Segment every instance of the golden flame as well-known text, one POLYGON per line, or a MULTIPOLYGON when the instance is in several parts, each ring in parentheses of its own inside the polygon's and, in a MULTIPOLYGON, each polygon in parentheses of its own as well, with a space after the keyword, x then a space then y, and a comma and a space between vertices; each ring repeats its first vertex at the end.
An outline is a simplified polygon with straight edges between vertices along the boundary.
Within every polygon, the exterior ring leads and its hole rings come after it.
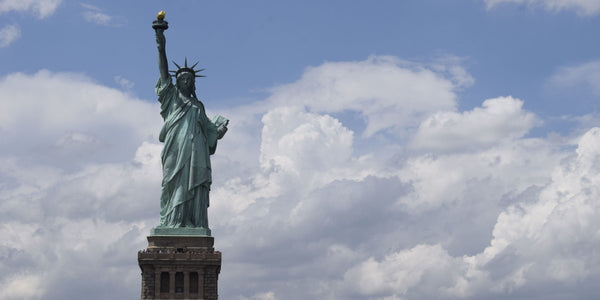
POLYGON ((157 14, 157 19, 159 20, 163 20, 165 17, 165 11, 163 10, 161 11, 157 14))

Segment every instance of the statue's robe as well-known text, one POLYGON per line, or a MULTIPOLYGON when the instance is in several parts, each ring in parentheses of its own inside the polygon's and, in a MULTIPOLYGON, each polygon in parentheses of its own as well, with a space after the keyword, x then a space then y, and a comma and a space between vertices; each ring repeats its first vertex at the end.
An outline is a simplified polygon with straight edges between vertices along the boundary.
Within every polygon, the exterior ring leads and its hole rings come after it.
POLYGON ((160 132, 159 140, 165 144, 161 154, 163 169, 160 221, 160 227, 199 227, 208 228, 207 209, 209 205, 209 191, 212 180, 211 173, 210 155, 215 153, 217 142, 217 127, 207 117, 203 104, 198 99, 183 96, 171 81, 165 82, 160 78, 155 88, 161 107, 160 113, 164 120, 164 124, 160 132))

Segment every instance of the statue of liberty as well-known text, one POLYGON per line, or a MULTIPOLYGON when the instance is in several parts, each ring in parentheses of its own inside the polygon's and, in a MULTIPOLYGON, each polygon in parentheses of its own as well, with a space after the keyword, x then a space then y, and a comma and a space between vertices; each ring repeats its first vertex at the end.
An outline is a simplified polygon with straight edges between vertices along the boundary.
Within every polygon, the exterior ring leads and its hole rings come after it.
POLYGON ((159 135, 159 140, 165 144, 161 154, 163 170, 161 200, 160 221, 158 226, 152 230, 152 235, 203 235, 210 236, 210 230, 208 226, 207 209, 209 205, 209 190, 212 182, 210 156, 215 153, 218 139, 222 138, 227 130, 228 119, 218 116, 211 121, 207 116, 202 102, 197 98, 195 90, 195 77, 205 77, 197 74, 204 69, 194 70, 197 63, 188 68, 187 59, 182 67, 175 63, 177 71, 169 71, 165 48, 166 40, 163 32, 169 27, 164 18, 164 12, 160 12, 153 24, 155 31, 158 50, 158 64, 160 77, 156 85, 156 91, 161 109, 160 113, 164 120, 164 124, 159 135), (175 85, 171 80, 172 75, 175 79, 175 85))

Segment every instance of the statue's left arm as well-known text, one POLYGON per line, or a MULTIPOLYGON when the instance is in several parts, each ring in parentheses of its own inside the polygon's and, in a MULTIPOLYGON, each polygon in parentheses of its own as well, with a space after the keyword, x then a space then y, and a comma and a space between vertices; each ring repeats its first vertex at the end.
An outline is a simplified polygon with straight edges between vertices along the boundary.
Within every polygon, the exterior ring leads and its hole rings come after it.
POLYGON ((209 150, 211 155, 215 153, 217 144, 217 141, 223 137, 227 131, 227 125, 229 120, 226 119, 220 116, 215 117, 215 119, 211 121, 204 112, 200 117, 202 121, 203 130, 205 135, 209 150), (227 120, 223 123, 222 120, 227 120))
POLYGON ((222 139, 225 134, 226 133, 228 129, 226 125, 220 125, 222 126, 218 126, 216 130, 217 132, 217 137, 218 139, 222 139))

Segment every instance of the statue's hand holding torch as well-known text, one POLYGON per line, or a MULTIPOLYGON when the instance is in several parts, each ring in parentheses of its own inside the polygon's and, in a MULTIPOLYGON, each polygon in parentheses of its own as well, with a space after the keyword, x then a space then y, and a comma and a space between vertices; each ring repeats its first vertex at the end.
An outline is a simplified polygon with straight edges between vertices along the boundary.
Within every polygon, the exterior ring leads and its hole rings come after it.
POLYGON ((157 15, 157 19, 153 21, 153 22, 152 26, 156 33, 156 39, 157 45, 159 49, 164 50, 165 45, 166 41, 164 34, 164 30, 168 29, 168 22, 164 20, 165 15, 165 11, 160 11, 157 15))

